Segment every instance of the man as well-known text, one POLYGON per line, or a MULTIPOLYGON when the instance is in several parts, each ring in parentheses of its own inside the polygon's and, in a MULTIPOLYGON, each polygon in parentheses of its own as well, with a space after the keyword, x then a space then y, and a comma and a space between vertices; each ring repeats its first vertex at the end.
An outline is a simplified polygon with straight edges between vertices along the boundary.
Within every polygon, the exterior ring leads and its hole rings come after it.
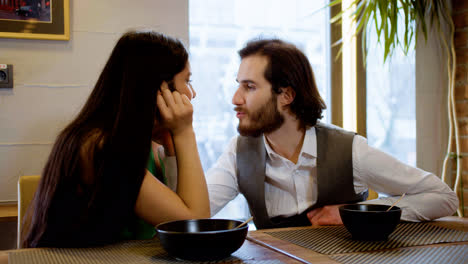
POLYGON ((389 196, 364 202, 390 205, 406 192, 406 196, 397 205, 403 209, 402 219, 409 221, 424 221, 454 214, 458 205, 457 195, 434 174, 409 166, 382 152, 367 145, 365 138, 334 126, 319 123, 325 104, 318 91, 311 67, 305 55, 293 45, 277 39, 253 40, 239 51, 241 62, 237 77, 239 86, 232 99, 239 121, 238 130, 240 134, 232 140, 213 168, 207 172, 207 176, 212 216, 241 192, 246 198, 257 229, 281 227, 311 225, 337 225, 342 224, 338 209, 341 204, 361 202, 366 200, 369 188, 389 196))

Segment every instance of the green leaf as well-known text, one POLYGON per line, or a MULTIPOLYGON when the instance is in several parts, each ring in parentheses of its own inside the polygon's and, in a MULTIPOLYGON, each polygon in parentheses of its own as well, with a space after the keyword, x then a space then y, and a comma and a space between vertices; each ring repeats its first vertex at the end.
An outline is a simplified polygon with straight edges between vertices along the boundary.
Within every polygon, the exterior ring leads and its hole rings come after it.
MULTIPOLYGON (((425 15, 426 9, 425 0, 416 0, 414 1, 413 2, 413 8, 415 11, 415 20, 418 25, 421 29, 424 35, 425 40, 427 41, 428 36, 427 35, 427 28, 425 19, 425 15)), ((416 38, 417 40, 417 35, 416 38)))
POLYGON ((336 15, 330 19, 330 23, 334 23, 340 20, 342 20, 342 17, 345 11, 343 10, 341 11, 336 15))
POLYGON ((359 34, 363 28, 365 29, 369 23, 369 20, 371 16, 372 10, 371 6, 374 4, 371 2, 369 2, 368 8, 366 8, 364 12, 357 22, 356 25, 355 35, 359 34))
MULTIPOLYGON (((338 51, 336 57, 335 55, 335 60, 338 60, 343 51, 343 45, 341 45, 338 51)), ((336 45, 334 46, 337 46, 338 45, 336 41, 335 43, 336 45)))
POLYGON ((390 19, 387 17, 385 18, 384 27, 384 36, 383 34, 384 40, 383 42, 384 46, 384 60, 385 62, 388 55, 390 47, 388 41, 387 41, 389 34, 388 24, 387 19, 390 19))
POLYGON ((409 21, 410 17, 409 10, 409 5, 408 7, 407 3, 402 3, 402 7, 404 14, 404 18, 405 22, 404 27, 404 53, 407 54, 408 54, 409 46, 409 38, 408 40, 410 28, 409 21))
MULTIPOLYGON (((377 40, 380 44, 380 38, 382 30, 382 26, 383 25, 379 24, 379 18, 381 18, 377 16, 377 10, 375 10, 373 14, 373 18, 375 26, 377 36, 377 40)), ((376 6, 378 6, 378 1, 377 4, 376 6)), ((380 22, 381 24, 381 19, 380 22)))
MULTIPOLYGON (((439 20, 439 10, 438 1, 430 1, 432 2, 431 5, 431 18, 430 23, 431 21, 431 28, 434 24, 434 21, 439 20)), ((438 30, 440 30, 440 25, 441 24, 437 23, 438 30)))
MULTIPOLYGON (((374 27, 377 35, 377 41, 383 45, 384 51, 384 62, 394 52, 395 48, 401 48, 406 55, 417 43, 418 39, 418 34, 422 33, 427 42, 428 32, 431 27, 436 27, 439 33, 444 36, 447 34, 442 28, 442 21, 447 22, 449 26, 453 27, 453 21, 446 0, 353 0, 352 5, 332 18, 332 23, 340 23, 346 11, 350 11, 350 19, 356 23, 349 34, 356 35, 362 32, 361 48, 365 57, 367 52, 366 41, 369 27, 374 27), (397 23, 400 18, 404 23, 400 25, 397 23)), ((327 5, 332 6, 342 4, 342 0, 333 0, 327 5)))
POLYGON ((342 38, 338 40, 331 45, 331 47, 335 47, 342 44, 343 43, 343 39, 342 38))
POLYGON ((367 51, 368 53, 367 46, 367 40, 366 42, 367 36, 367 29, 362 31, 364 32, 363 33, 361 39, 361 44, 362 56, 362 60, 365 67, 367 60, 367 51))
POLYGON ((392 52, 397 45, 395 45, 399 42, 397 33, 398 19, 398 13, 397 0, 392 0, 390 4, 390 7, 391 15, 389 16, 390 20, 390 33, 385 41, 388 42, 388 49, 387 49, 385 54, 384 55, 384 62, 388 56, 392 54, 392 52))
POLYGON ((331 1, 328 5, 330 7, 337 5, 342 3, 342 0, 335 0, 331 1))
MULTIPOLYGON (((413 40, 414 35, 414 31, 412 29, 410 33, 410 39, 409 37, 411 43, 412 38, 413 40)), ((417 39, 416 37, 415 44, 416 46, 417 44, 417 39)))

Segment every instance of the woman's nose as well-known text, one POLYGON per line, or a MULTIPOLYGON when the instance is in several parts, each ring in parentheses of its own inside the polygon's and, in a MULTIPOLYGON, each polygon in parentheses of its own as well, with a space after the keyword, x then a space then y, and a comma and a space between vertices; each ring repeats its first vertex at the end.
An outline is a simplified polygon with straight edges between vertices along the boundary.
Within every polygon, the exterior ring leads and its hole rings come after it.
POLYGON ((196 97, 196 92, 194 88, 190 85, 190 88, 192 92, 192 99, 196 97))

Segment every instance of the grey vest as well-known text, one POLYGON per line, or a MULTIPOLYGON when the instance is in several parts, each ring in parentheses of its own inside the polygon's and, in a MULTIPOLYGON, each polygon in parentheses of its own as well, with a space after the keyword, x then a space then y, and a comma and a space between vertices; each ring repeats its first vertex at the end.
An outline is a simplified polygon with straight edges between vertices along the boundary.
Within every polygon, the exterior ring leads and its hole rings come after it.
POLYGON ((249 205, 251 213, 254 217, 255 224, 258 229, 310 225, 310 223, 306 215, 311 209, 333 204, 354 203, 367 199, 368 191, 357 195, 354 190, 352 160, 352 147, 353 139, 355 134, 344 130, 335 126, 318 123, 315 127, 316 129, 317 147, 317 175, 318 195, 316 204, 309 208, 299 215, 286 218, 278 217, 270 219, 266 210, 265 197, 265 168, 267 155, 262 136, 256 137, 247 137, 239 136, 237 144, 237 171, 239 190, 245 197, 249 205))

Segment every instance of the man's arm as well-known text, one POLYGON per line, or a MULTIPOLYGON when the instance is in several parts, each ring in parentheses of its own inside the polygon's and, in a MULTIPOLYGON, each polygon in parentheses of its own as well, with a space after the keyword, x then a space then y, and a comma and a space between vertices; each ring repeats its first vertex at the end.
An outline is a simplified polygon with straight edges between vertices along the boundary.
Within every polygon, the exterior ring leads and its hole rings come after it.
POLYGON ((389 196, 363 202, 369 204, 383 204, 390 205, 394 202, 399 199, 402 194, 406 192, 405 197, 397 204, 402 210, 402 220, 409 221, 426 221, 454 214, 458 206, 458 199, 455 193, 443 182, 438 177, 433 174, 408 165, 385 153, 368 145, 364 137, 356 136, 353 143, 353 165, 355 184, 355 188, 359 189, 364 186, 389 196))
MULTIPOLYGON (((402 193, 406 193, 405 197, 396 205, 402 208, 402 215, 401 219, 407 221, 427 221, 454 214, 458 206, 458 199, 454 191, 433 174, 408 165, 385 153, 368 145, 366 139, 360 136, 355 136, 353 143, 353 170, 355 190, 357 194, 369 188, 388 196, 372 200, 365 201, 360 203, 367 204, 381 204, 390 205, 401 197, 402 193)), ((308 213, 308 217, 312 225, 337 225, 342 224, 338 209, 340 205, 329 205, 321 208, 314 209, 308 213)))
POLYGON ((236 153, 237 137, 233 137, 228 145, 213 167, 208 170, 206 174, 210 203, 211 215, 212 216, 219 212, 225 205, 236 197, 239 194, 236 171, 236 153))

